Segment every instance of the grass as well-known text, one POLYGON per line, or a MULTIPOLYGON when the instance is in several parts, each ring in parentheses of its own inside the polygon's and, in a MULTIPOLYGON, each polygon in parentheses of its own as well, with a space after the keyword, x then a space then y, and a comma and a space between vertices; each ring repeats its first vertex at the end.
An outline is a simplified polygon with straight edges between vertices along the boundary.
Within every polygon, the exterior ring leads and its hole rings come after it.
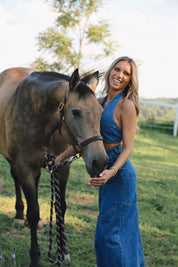
MULTIPOLYGON (((131 159, 136 169, 138 177, 138 186, 137 190, 140 227, 146 262, 146 266, 152 267, 167 266, 173 267, 178 266, 177 235, 178 237, 177 216, 178 212, 177 209, 178 205, 177 188, 178 162, 177 158, 178 152, 178 138, 154 131, 145 130, 141 130, 136 136, 132 155, 131 159)), ((96 267, 94 248, 94 238, 95 228, 98 212, 98 196, 96 188, 92 188, 87 183, 88 175, 86 172, 84 162, 80 159, 72 164, 71 168, 70 177, 67 185, 66 198, 68 207, 65 219, 65 228, 67 239, 67 246, 71 256, 71 267, 96 267)), ((1 205, 0 214, 0 249, 3 254, 5 266, 10 266, 12 245, 16 256, 16 266, 21 267, 27 267, 30 261, 29 256, 30 243, 29 232, 28 227, 20 228, 15 227, 13 220, 15 213, 14 207, 15 203, 14 184, 10 176, 9 167, 4 158, 0 155, 0 201, 1 205)), ((50 178, 48 173, 43 170, 40 182, 39 193, 39 201, 41 213, 41 217, 44 222, 44 228, 38 231, 39 244, 41 249, 41 263, 43 267, 50 266, 47 258, 48 246, 48 231, 50 200, 50 178)), ((55 256, 55 243, 53 253, 55 256)))

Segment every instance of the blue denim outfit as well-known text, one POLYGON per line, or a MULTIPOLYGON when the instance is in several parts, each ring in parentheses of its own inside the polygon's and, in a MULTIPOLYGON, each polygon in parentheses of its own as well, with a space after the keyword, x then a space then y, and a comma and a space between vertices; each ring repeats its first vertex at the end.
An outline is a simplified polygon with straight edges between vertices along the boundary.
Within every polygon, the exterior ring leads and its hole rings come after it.
MULTIPOLYGON (((100 123, 100 128, 101 134, 105 142, 112 143, 118 143, 122 141, 122 133, 120 129, 116 123, 114 119, 114 111, 117 104, 124 96, 124 93, 122 93, 117 95, 104 107, 104 111, 101 118, 100 123)), ((101 100, 100 104, 102 105, 105 100, 107 96, 101 100)))
MULTIPOLYGON (((99 188, 99 216, 98 218, 95 236, 95 246, 97 265, 99 267, 145 267, 144 257, 140 233, 138 221, 137 198, 136 194, 137 180, 135 169, 129 159, 128 159, 124 165, 119 169, 116 175, 108 180, 108 182, 99 188)), ((109 169, 115 162, 122 150, 121 146, 113 148, 106 151, 109 158, 107 168, 109 169)), ((118 102, 114 105, 110 102, 105 106, 108 110, 108 116, 112 117, 112 112, 114 113, 115 106, 124 95, 120 95, 116 96, 118 102)), ((107 125, 101 119, 102 127, 101 135, 107 125)), ((122 134, 119 130, 118 133, 117 141, 122 139, 122 134)), ((109 123, 108 128, 111 128, 111 124, 109 123)), ((105 110, 104 108, 104 115, 106 118, 105 110)))

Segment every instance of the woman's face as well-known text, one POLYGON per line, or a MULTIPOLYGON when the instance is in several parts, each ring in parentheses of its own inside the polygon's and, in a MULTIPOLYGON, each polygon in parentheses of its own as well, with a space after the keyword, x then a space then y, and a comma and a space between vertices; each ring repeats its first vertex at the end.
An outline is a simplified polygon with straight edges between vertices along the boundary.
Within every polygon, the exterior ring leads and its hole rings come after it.
POLYGON ((121 93, 126 88, 129 83, 131 79, 131 73, 132 71, 130 63, 127 61, 119 61, 114 67, 111 71, 110 73, 109 80, 109 90, 119 90, 121 93))

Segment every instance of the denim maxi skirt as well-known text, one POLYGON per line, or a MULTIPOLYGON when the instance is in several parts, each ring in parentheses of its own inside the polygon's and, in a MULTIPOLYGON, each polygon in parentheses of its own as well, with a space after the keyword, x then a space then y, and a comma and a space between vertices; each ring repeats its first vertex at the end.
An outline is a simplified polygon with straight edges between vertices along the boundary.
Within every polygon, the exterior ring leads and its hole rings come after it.
MULTIPOLYGON (((95 239, 95 248, 97 264, 98 267, 145 267, 144 257, 140 233, 138 221, 137 196, 136 195, 137 179, 135 170, 129 159, 127 162, 120 168, 115 176, 109 179, 107 183, 99 188, 99 214, 96 228, 95 239)), ((107 168, 110 168, 116 160, 122 149, 122 147, 115 147, 117 148, 110 149, 106 151, 108 155, 109 159, 107 168)))

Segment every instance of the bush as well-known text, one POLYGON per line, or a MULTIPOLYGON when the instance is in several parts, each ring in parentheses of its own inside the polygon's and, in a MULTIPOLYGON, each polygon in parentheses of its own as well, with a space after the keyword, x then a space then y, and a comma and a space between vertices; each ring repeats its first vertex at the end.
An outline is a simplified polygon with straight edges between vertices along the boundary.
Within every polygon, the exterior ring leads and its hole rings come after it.
POLYGON ((158 131, 164 133, 171 134, 171 135, 173 134, 174 122, 175 121, 161 121, 149 118, 146 120, 139 120, 138 125, 139 127, 144 129, 149 128, 149 129, 158 131))

